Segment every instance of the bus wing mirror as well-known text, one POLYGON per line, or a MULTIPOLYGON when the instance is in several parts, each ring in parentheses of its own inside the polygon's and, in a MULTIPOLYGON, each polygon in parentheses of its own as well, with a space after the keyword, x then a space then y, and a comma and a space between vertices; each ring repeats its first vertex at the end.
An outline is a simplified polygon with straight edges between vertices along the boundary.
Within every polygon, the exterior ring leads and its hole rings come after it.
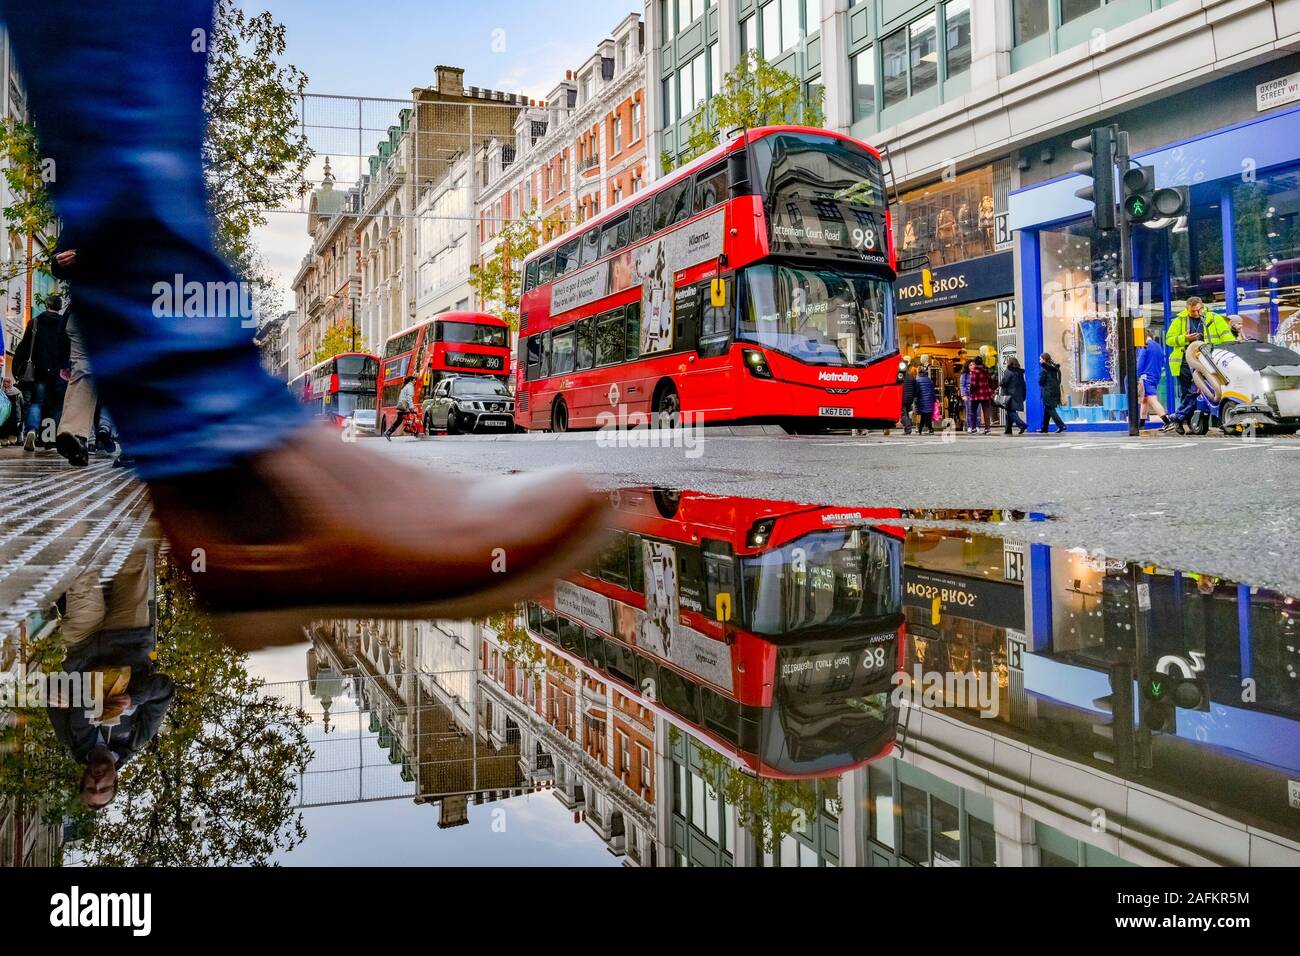
POLYGON ((726 281, 721 278, 714 278, 711 284, 711 305, 715 308, 721 309, 726 307, 727 301, 727 296, 726 281))

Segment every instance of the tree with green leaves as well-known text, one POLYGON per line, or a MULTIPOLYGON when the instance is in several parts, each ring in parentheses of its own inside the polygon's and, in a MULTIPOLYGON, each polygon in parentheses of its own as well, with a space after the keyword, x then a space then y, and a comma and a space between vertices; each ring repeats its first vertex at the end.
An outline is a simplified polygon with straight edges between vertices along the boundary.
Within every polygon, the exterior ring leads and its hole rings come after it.
POLYGON ((317 364, 340 354, 352 352, 367 352, 367 345, 359 329, 348 319, 342 319, 326 328, 320 344, 315 351, 312 361, 317 364))
POLYGON ((216 227, 217 249, 244 280, 262 287, 272 282, 254 247, 253 231, 266 223, 266 212, 292 204, 310 190, 304 174, 313 155, 300 124, 300 105, 308 79, 298 68, 281 62, 286 47, 285 28, 266 11, 255 15, 245 12, 236 0, 217 0, 213 33, 208 43, 208 82, 203 103, 207 124, 203 156, 203 168, 216 227))
POLYGON ((680 151, 676 161, 667 151, 660 158, 665 173, 718 147, 722 131, 775 125, 796 124, 820 128, 824 122, 824 89, 818 86, 807 89, 797 77, 768 63, 757 50, 751 50, 723 77, 716 94, 693 122, 691 134, 680 151))
POLYGON ((698 750, 704 780, 713 792, 735 808, 737 821, 754 835, 756 844, 765 852, 775 852, 784 838, 804 822, 813 820, 819 809, 816 781, 810 787, 807 781, 762 778, 741 770, 717 752, 701 745, 698 750))
MULTIPOLYGON (((24 273, 51 275, 46 257, 35 255, 36 242, 44 249, 53 245, 56 218, 48 187, 56 172, 53 160, 41 155, 37 133, 32 124, 19 122, 10 117, 0 122, 0 161, 3 165, 3 174, 11 199, 2 212, 9 231, 27 239, 27 254, 10 271, 0 276, 0 282, 6 282, 24 273)), ((27 306, 38 304, 26 301, 27 306)))
POLYGON ((541 228, 535 209, 531 209, 521 217, 503 223, 497 237, 497 247, 483 263, 471 266, 469 284, 475 291, 481 308, 506 321, 512 331, 517 332, 519 327, 519 306, 522 289, 522 266, 525 259, 541 245, 541 228))

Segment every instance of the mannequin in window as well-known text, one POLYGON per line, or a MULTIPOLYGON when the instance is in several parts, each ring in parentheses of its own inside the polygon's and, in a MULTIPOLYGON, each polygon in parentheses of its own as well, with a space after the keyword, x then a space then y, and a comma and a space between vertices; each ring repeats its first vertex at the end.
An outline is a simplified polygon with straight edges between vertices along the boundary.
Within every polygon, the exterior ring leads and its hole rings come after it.
POLYGON ((986 195, 981 199, 978 212, 978 226, 983 238, 983 245, 985 253, 991 253, 993 249, 993 236, 995 211, 993 197, 986 195))
POLYGON ((955 257, 953 249, 958 239, 956 219, 952 209, 943 209, 939 215, 937 229, 937 238, 938 244, 943 254, 943 263, 952 262, 955 257))

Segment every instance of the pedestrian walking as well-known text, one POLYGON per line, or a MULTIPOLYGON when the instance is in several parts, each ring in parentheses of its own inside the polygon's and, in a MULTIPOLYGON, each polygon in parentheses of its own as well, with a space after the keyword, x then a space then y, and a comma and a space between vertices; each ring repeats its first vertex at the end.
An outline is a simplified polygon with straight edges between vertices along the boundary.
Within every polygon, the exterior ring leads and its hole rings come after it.
POLYGON ((183 277, 184 285, 212 291, 236 287, 237 277, 216 250, 203 175, 205 56, 195 54, 194 35, 212 36, 213 0, 41 0, 0 0, 8 47, 24 79, 25 105, 41 134, 42 154, 59 173, 49 184, 55 212, 91 268, 78 277, 75 290, 85 320, 79 324, 100 391, 148 488, 158 522, 178 555, 203 547, 207 567, 190 582, 209 610, 218 613, 292 611, 226 625, 231 638, 271 640, 313 618, 355 616, 358 610, 399 618, 476 617, 507 607, 600 552, 609 505, 572 474, 460 478, 410 466, 352 444, 314 422, 282 384, 264 371, 247 329, 227 314, 182 315, 161 306, 154 289, 183 277), (483 558, 493 552, 510 555, 509 569, 483 558))
POLYGON ((973 359, 967 361, 963 367, 959 380, 959 394, 963 404, 965 430, 969 432, 979 428, 978 406, 972 401, 970 390, 970 372, 974 363, 973 359))
POLYGON ((1044 352, 1040 358, 1039 380, 1040 398, 1043 408, 1040 432, 1046 434, 1049 429, 1049 423, 1055 422, 1058 433, 1066 432, 1067 428, 1057 409, 1062 403, 1061 393, 1062 381, 1061 367, 1054 360, 1050 353, 1044 352))
POLYGON ((969 379, 969 386, 972 403, 975 407, 976 419, 981 413, 983 416, 983 435, 990 434, 993 417, 995 386, 992 373, 985 364, 982 356, 977 356, 972 361, 969 379))
POLYGON ((902 386, 902 411, 901 422, 905 435, 911 435, 913 427, 912 416, 917 400, 918 385, 915 368, 909 365, 905 371, 902 386))
POLYGON ((1011 436, 1013 425, 1018 428, 1018 434, 1024 435, 1028 425, 1018 413, 1025 408, 1026 392, 1025 373, 1017 357, 1013 356, 1008 361, 1007 366, 1000 379, 1000 388, 1004 396, 1005 404, 1002 406, 1005 414, 1005 434, 1011 436))
POLYGON ((1158 415, 1163 424, 1163 431, 1174 431, 1175 424, 1158 396, 1160 382, 1163 378, 1166 362, 1166 352, 1159 335, 1147 335, 1145 345, 1138 353, 1138 382, 1140 406, 1140 421, 1144 426, 1152 414, 1158 415))
POLYGON ((1172 418, 1178 434, 1186 434, 1186 424, 1197 407, 1198 394, 1190 364, 1184 361, 1186 348, 1194 342, 1205 341, 1214 346, 1236 340, 1225 316, 1209 312, 1200 296, 1192 296, 1187 301, 1187 307, 1177 315, 1167 330, 1165 343, 1169 348, 1169 370, 1178 381, 1180 405, 1172 418))
POLYGON ((385 439, 391 442, 392 435, 397 431, 408 418, 415 414, 414 405, 414 388, 415 376, 407 375, 404 380, 403 386, 399 394, 394 420, 384 434, 385 439))
MULTIPOLYGON (((68 345, 68 375, 62 410, 59 416, 55 442, 56 450, 74 466, 86 466, 89 460, 88 441, 93 424, 96 401, 83 339, 79 330, 76 312, 76 302, 71 302, 65 311, 65 329, 68 345)), ((57 248, 50 260, 51 271, 59 280, 70 281, 76 273, 76 250, 72 248, 57 248)))
POLYGON ((936 399, 936 391, 934 382, 928 371, 922 368, 916 378, 917 390, 917 405, 919 416, 918 435, 927 433, 933 435, 934 431, 933 423, 935 415, 936 399))
POLYGON ((28 323, 15 353, 14 364, 27 406, 25 423, 24 446, 27 452, 54 442, 45 440, 44 421, 57 421, 61 413, 68 348, 61 295, 53 294, 46 299, 45 309, 28 323))

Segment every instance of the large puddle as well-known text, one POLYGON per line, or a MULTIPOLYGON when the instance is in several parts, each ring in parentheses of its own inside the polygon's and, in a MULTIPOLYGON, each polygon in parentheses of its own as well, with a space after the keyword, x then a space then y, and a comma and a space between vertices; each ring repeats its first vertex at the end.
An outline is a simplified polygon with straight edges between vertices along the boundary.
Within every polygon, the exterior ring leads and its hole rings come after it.
POLYGON ((519 607, 482 621, 323 621, 309 628, 301 644, 234 654, 190 601, 184 579, 146 533, 113 567, 78 578, 59 599, 27 614, 0 647, 0 845, 9 864, 386 864, 852 866, 1300 865, 1300 660, 1293 598, 1183 569, 1136 565, 1084 550, 1012 543, 997 535, 1002 522, 1045 520, 1045 515, 845 508, 632 487, 611 494, 619 526, 600 561, 519 607))

